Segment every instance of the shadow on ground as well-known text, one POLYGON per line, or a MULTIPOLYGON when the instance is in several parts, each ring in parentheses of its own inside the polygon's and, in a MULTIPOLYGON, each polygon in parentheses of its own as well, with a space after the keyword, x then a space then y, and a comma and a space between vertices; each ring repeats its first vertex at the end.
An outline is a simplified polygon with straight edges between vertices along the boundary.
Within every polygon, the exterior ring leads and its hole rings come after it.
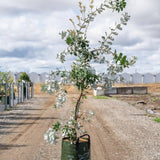
POLYGON ((26 147, 28 145, 21 145, 7 144, 1 144, 0 142, 0 150, 8 150, 12 148, 19 147, 26 147))

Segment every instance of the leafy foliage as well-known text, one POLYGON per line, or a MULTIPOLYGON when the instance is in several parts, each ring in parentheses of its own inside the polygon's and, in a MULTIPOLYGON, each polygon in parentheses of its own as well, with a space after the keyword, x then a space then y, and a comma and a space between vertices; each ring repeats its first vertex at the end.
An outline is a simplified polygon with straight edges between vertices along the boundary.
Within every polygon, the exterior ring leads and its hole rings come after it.
POLYGON ((13 78, 11 74, 11 72, 0 72, 0 83, 13 83, 13 78))
MULTIPOLYGON (((4 95, 5 91, 5 86, 1 84, 3 84, 8 83, 6 84, 11 83, 13 83, 13 78, 11 74, 11 72, 0 72, 0 84, 1 82, 0 89, 0 94, 4 95)), ((7 91, 7 94, 9 94, 9 88, 7 91)))
MULTIPOLYGON (((107 9, 111 10, 114 12, 119 12, 123 11, 126 6, 126 0, 105 0, 100 6, 95 8, 93 0, 91 0, 88 8, 81 2, 79 2, 80 15, 76 16, 78 21, 77 25, 72 19, 69 19, 73 25, 73 29, 68 29, 60 33, 61 38, 67 43, 67 48, 56 56, 61 61, 59 62, 65 63, 66 59, 66 56, 71 56, 76 60, 72 63, 70 71, 65 70, 61 71, 51 72, 45 84, 42 88, 43 91, 46 91, 51 94, 55 93, 57 97, 57 102, 55 107, 62 107, 62 106, 66 100, 66 91, 62 88, 66 83, 70 83, 76 86, 80 92, 80 94, 73 108, 71 118, 64 124, 56 123, 51 131, 51 135, 55 135, 57 138, 57 131, 62 130, 63 136, 67 136, 73 143, 77 138, 78 136, 86 132, 82 128, 81 121, 90 122, 90 117, 94 115, 93 111, 85 112, 81 111, 80 107, 83 98, 86 98, 85 91, 87 88, 92 87, 96 88, 97 84, 103 82, 105 87, 110 87, 113 83, 117 81, 116 75, 121 72, 126 68, 134 64, 136 60, 136 57, 132 57, 131 59, 128 59, 127 56, 122 53, 117 53, 117 51, 112 51, 112 44, 115 38, 114 37, 118 35, 118 31, 121 31, 123 26, 126 25, 130 17, 127 13, 123 13, 120 19, 120 23, 115 23, 115 26, 111 28, 109 33, 105 32, 105 33, 100 39, 96 48, 91 47, 89 40, 87 38, 87 34, 88 28, 91 22, 95 20, 95 17, 103 12, 107 9), (93 68, 93 63, 101 64, 106 67, 106 72, 97 74, 95 68, 93 68), (57 80, 57 76, 61 77, 60 81, 57 80)), ((48 131, 45 135, 45 139, 49 134, 48 131)), ((53 139, 56 140, 55 136, 53 139)))
POLYGON ((160 123, 160 118, 156 118, 158 117, 154 118, 154 121, 158 123, 160 123))
POLYGON ((94 96, 95 99, 110 99, 106 96, 94 96))
POLYGON ((70 76, 71 81, 77 86, 78 90, 82 91, 82 92, 90 86, 97 80, 98 80, 98 76, 95 74, 95 70, 89 66, 87 66, 83 64, 73 63, 72 68, 72 69, 69 76, 70 76))
POLYGON ((29 76, 26 72, 22 72, 22 73, 19 78, 20 83, 22 80, 23 80, 27 82, 30 82, 31 81, 29 76))

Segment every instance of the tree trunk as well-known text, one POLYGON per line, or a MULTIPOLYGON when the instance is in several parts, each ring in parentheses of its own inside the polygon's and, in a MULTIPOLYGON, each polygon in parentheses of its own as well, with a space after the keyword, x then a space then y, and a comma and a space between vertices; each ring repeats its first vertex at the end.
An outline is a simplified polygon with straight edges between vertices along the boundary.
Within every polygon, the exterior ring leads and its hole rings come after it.
POLYGON ((75 109, 75 122, 74 129, 75 127, 76 136, 77 138, 77 124, 78 114, 80 103, 83 93, 84 92, 81 92, 76 104, 75 109))

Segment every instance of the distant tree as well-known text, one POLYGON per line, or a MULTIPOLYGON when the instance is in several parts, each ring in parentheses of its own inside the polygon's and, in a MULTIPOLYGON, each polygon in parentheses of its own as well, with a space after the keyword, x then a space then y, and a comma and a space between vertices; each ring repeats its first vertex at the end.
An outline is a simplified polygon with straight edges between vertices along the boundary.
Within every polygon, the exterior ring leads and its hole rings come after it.
POLYGON ((8 72, 0 72, 0 83, 13 83, 13 78, 10 71, 8 72))
POLYGON ((22 72, 21 76, 20 74, 19 82, 21 82, 23 80, 27 82, 31 82, 29 75, 25 72, 22 72))
MULTIPOLYGON (((6 84, 13 83, 13 78, 10 71, 8 72, 1 72, 0 70, 0 84, 1 82, 0 87, 0 100, 2 95, 3 96, 5 93, 5 85, 1 85, 6 83, 8 83, 6 84)), ((9 88, 7 88, 7 93, 9 96, 9 88)))
MULTIPOLYGON (((19 82, 25 81, 26 82, 31 82, 29 75, 25 72, 22 72, 21 76, 20 74, 19 82)), ((24 97, 26 97, 26 86, 24 86, 24 97)))

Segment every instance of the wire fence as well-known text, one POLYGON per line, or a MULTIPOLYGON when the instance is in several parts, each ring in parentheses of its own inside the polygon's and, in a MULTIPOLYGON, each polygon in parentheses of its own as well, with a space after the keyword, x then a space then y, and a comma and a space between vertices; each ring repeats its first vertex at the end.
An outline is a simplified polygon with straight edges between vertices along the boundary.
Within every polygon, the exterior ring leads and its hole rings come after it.
POLYGON ((33 98, 34 94, 33 92, 34 84, 31 82, 20 82, 18 83, 3 83, 5 84, 0 83, 0 111, 5 110, 7 110, 14 107, 17 104, 22 103, 26 100, 32 98, 33 98))

